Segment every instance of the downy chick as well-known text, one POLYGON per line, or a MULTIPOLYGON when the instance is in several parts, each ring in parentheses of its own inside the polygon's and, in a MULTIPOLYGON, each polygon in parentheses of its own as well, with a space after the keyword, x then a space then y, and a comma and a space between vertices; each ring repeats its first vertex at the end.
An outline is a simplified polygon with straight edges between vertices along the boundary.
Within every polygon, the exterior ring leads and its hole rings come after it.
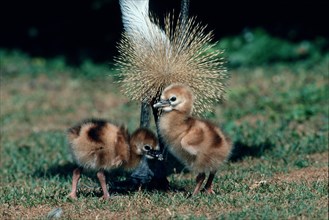
POLYGON ((119 127, 104 120, 88 119, 68 130, 68 138, 72 155, 75 161, 79 167, 73 171, 72 186, 72 190, 69 196, 74 199, 77 198, 76 191, 81 172, 83 168, 89 169, 97 171, 97 176, 101 185, 104 199, 108 199, 110 196, 106 186, 106 178, 104 174, 104 170, 109 170, 120 167, 131 169, 137 166, 144 154, 149 158, 152 159, 156 158, 160 160, 162 159, 162 154, 157 150, 159 149, 156 136, 150 130, 143 128, 137 129, 130 138, 127 130, 123 126, 119 127))
POLYGON ((205 186, 206 193, 213 194, 212 184, 215 174, 219 167, 229 156, 232 148, 229 138, 224 135, 219 128, 218 128, 210 122, 198 119, 191 116, 194 99, 193 94, 190 88, 181 84, 173 84, 164 89, 158 103, 154 104, 154 108, 162 108, 162 113, 159 120, 159 128, 160 134, 168 146, 170 151, 182 162, 186 165, 193 171, 198 173, 196 180, 196 186, 194 190, 193 195, 197 194, 200 190, 202 184, 206 177, 206 173, 210 173, 205 186))

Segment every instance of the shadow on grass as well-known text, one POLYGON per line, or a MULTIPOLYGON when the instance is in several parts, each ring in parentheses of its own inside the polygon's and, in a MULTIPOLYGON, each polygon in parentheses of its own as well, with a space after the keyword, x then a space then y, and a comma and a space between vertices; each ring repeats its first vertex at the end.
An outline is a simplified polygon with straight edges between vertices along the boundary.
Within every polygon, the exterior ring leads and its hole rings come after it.
MULTIPOLYGON (((131 177, 131 173, 119 168, 120 169, 115 169, 105 173, 107 182, 109 186, 109 190, 110 194, 119 195, 125 195, 139 190, 156 191, 160 190, 151 186, 160 184, 158 183, 151 182, 147 184, 136 184, 131 177)), ((240 141, 235 142, 233 148, 232 153, 229 159, 230 162, 237 162, 242 160, 246 157, 261 157, 266 152, 274 148, 274 144, 268 140, 262 143, 255 145, 249 145, 240 141)), ((55 165, 46 170, 39 168, 34 172, 33 176, 37 178, 52 178, 58 176, 61 180, 71 182, 73 171, 77 166, 74 164, 69 162, 63 165, 55 165)), ((82 186, 78 190, 79 194, 84 197, 101 197, 102 195, 100 188, 98 179, 96 175, 96 171, 83 170, 81 178, 89 178, 94 182, 93 186, 82 186)), ((167 177, 175 173, 188 172, 186 168, 172 155, 169 152, 166 156, 166 163, 167 177)), ((171 184, 170 183, 168 191, 177 192, 187 192, 184 188, 171 184)))
POLYGON ((268 140, 264 142, 256 145, 249 145, 240 141, 235 142, 233 148, 231 155, 229 159, 230 162, 237 162, 242 160, 246 157, 254 157, 258 158, 262 156, 265 152, 270 150, 274 148, 274 144, 268 140))
MULTIPOLYGON (((118 168, 110 171, 105 171, 106 181, 109 186, 109 190, 110 194, 114 194, 125 195, 137 191, 141 190, 152 191, 164 191, 160 188, 154 187, 152 186, 157 185, 160 183, 151 182, 147 184, 137 184, 131 177, 131 171, 126 171, 122 168, 118 168)), ((34 172, 33 177, 50 179, 57 176, 63 181, 71 182, 72 180, 73 170, 78 167, 73 163, 69 162, 63 165, 55 165, 46 170, 39 168, 34 172)), ((86 197, 101 197, 102 193, 97 175, 97 171, 95 171, 84 169, 81 174, 81 179, 90 178, 93 182, 92 186, 85 186, 78 187, 78 192, 81 196, 86 197)), ((185 192, 185 190, 176 186, 170 185, 169 191, 174 191, 176 192, 181 191, 185 192)))

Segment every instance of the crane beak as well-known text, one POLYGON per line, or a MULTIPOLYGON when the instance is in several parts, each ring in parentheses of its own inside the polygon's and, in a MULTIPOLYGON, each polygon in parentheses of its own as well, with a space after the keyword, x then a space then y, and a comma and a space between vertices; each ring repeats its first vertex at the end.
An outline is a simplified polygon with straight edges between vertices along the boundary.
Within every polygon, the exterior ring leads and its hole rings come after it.
POLYGON ((162 108, 168 106, 170 106, 170 104, 169 100, 160 100, 160 101, 154 104, 153 107, 156 108, 162 108))

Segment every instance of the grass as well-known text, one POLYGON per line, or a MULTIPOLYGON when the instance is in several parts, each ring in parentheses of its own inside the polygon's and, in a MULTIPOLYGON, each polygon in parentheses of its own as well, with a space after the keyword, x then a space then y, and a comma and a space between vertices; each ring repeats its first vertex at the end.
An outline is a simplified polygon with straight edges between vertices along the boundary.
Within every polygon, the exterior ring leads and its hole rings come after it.
POLYGON ((139 104, 131 102, 120 93, 107 66, 94 64, 88 61, 78 67, 67 66, 62 58, 48 60, 41 58, 32 58, 20 53, 1 51, 1 110, 0 114, 1 126, 0 215, 2 219, 44 219, 55 208, 62 208, 62 219, 215 219, 328 219, 328 93, 328 55, 316 60, 312 66, 305 66, 303 60, 295 63, 280 63, 269 66, 253 66, 236 68, 229 70, 232 76, 226 102, 214 107, 214 111, 206 116, 217 124, 234 140, 235 148, 231 160, 221 168, 215 179, 215 195, 209 196, 203 194, 187 199, 186 194, 194 189, 194 173, 176 173, 172 170, 168 178, 172 189, 168 192, 156 191, 132 191, 119 189, 115 183, 125 178, 125 174, 118 171, 113 174, 106 174, 111 178, 108 183, 114 197, 109 201, 100 200, 101 191, 94 174, 88 173, 81 178, 78 201, 71 201, 65 196, 70 192, 71 176, 74 165, 69 153, 64 131, 78 121, 87 117, 111 118, 126 124, 131 132, 139 123, 139 104))

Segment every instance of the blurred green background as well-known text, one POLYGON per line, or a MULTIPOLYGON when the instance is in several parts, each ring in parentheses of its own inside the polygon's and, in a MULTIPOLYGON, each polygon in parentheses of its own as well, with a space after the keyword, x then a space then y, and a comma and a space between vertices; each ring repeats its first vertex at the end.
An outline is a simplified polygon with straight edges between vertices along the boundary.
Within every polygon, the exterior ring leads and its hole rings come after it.
MULTIPOLYGON (((219 2, 208 0, 201 1, 191 0, 189 14, 197 17, 200 22, 208 25, 208 29, 214 31, 215 40, 221 40, 223 48, 227 50, 227 54, 232 66, 248 64, 259 64, 277 61, 294 61, 311 57, 315 59, 329 49, 329 37, 326 19, 327 10, 329 6, 328 1, 305 1, 301 2, 287 1, 246 2, 240 1, 223 1, 219 2)), ((14 0, 1 2, 0 13, 1 30, 0 39, 0 48, 20 50, 30 55, 48 58, 62 56, 71 64, 80 64, 88 59, 98 62, 111 62, 117 53, 116 45, 121 35, 122 29, 121 14, 118 0, 52 1, 21 1, 14 0)), ((177 15, 180 10, 181 0, 150 0, 150 11, 161 19, 166 13, 174 11, 177 15)))

